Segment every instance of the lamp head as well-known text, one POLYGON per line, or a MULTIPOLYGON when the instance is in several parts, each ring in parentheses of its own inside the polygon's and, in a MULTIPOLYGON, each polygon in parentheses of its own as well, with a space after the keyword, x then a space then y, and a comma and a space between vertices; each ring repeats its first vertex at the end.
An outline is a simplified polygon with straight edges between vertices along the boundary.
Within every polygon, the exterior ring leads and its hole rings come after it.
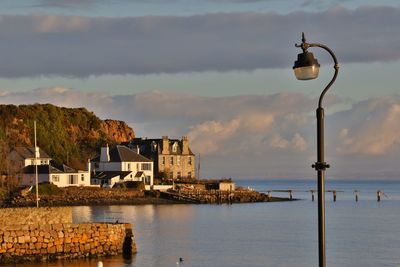
POLYGON ((318 62, 314 57, 312 53, 307 51, 308 50, 303 50, 303 53, 299 54, 298 53, 297 61, 295 61, 293 68, 295 75, 298 80, 309 80, 317 78, 319 73, 319 68, 320 66, 318 62))

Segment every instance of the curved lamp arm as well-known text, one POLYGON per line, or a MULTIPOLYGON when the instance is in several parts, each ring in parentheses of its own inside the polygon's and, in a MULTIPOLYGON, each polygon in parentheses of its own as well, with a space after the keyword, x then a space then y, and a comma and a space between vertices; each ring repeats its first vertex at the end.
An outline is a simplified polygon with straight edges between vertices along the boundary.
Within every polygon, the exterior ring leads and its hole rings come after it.
POLYGON ((334 66, 335 72, 333 77, 331 80, 322 92, 319 99, 318 106, 320 108, 322 107, 322 103, 323 99, 324 96, 336 79, 338 74, 339 66, 337 59, 335 55, 331 49, 325 45, 317 43, 312 43, 308 45, 310 46, 308 47, 319 47, 325 49, 332 57, 335 65, 334 66))
POLYGON ((339 65, 337 59, 335 55, 331 49, 325 45, 318 43, 307 43, 303 31, 302 36, 302 41, 301 45, 295 44, 296 47, 300 47, 303 51, 304 52, 306 52, 308 48, 313 47, 317 47, 321 48, 325 50, 330 54, 333 59, 335 72, 333 77, 331 80, 322 92, 319 99, 318 106, 320 108, 322 108, 322 103, 324 96, 336 79, 337 75, 338 75, 339 65))

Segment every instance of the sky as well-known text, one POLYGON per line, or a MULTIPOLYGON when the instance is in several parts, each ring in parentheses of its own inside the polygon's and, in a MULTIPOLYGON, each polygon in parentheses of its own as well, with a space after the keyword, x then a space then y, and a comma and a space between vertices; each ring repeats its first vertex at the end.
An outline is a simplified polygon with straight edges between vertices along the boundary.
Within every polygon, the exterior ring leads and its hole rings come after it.
POLYGON ((400 153, 400 100, 398 78, 400 66, 400 3, 396 0, 148 0, 58 0, 2 0, 0 7, 0 104, 17 104, 49 103, 67 107, 85 107, 100 117, 126 121, 139 137, 159 138, 166 135, 172 138, 189 137, 192 150, 201 156, 202 176, 209 178, 231 177, 235 179, 270 179, 275 178, 314 179, 316 174, 310 166, 316 159, 316 133, 315 112, 319 95, 333 75, 333 61, 323 49, 309 48, 321 64, 320 77, 311 81, 299 81, 294 77, 292 67, 300 50, 294 45, 301 42, 301 33, 305 32, 307 41, 325 44, 335 52, 340 66, 338 77, 324 100, 326 132, 325 158, 332 167, 327 171, 327 179, 397 179, 400 175, 398 164, 400 153))

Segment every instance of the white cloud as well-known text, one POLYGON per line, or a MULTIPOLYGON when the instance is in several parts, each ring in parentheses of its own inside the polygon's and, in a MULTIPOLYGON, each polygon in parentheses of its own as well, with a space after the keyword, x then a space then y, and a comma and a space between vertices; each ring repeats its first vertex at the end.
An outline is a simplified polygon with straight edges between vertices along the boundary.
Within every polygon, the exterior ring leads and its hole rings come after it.
MULTIPOLYGON (((52 103, 60 106, 75 107, 85 107, 101 117, 127 121, 139 135, 153 137, 167 135, 178 138, 184 135, 189 135, 192 149, 196 153, 201 153, 205 175, 242 177, 244 175, 251 177, 312 177, 314 171, 309 167, 315 160, 315 119, 313 114, 315 99, 310 99, 301 94, 286 93, 269 95, 252 95, 229 97, 203 97, 194 95, 165 93, 157 91, 115 97, 105 93, 84 93, 66 88, 56 87, 39 89, 29 92, 20 93, 4 92, 0 95, 1 103, 27 104, 32 103, 52 103)), ((399 175, 397 159, 400 155, 400 96, 374 98, 356 103, 350 108, 326 116, 326 160, 332 164, 329 174, 342 177, 348 175, 363 176, 380 175, 399 175)))
POLYGON ((340 117, 340 122, 337 122, 346 127, 341 128, 337 136, 338 140, 336 150, 341 154, 365 155, 378 156, 383 156, 398 148, 400 144, 400 98, 396 96, 390 97, 375 98, 355 104, 352 109, 338 114, 340 117))

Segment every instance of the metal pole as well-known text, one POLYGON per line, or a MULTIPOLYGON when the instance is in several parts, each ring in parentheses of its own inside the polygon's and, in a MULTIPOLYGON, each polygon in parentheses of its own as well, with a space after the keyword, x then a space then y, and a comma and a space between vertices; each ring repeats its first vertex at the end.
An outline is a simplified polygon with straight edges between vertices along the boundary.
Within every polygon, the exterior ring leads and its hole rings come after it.
POLYGON ((34 121, 34 140, 35 146, 34 150, 35 158, 35 176, 36 198, 36 205, 38 209, 39 207, 39 199, 38 182, 38 176, 37 155, 37 144, 36 127, 36 121, 34 121))
POLYGON ((323 49, 327 51, 331 56, 334 62, 334 70, 335 68, 334 76, 322 92, 319 99, 318 106, 316 111, 317 123, 317 162, 311 166, 317 171, 318 179, 318 226, 319 248, 319 267, 326 267, 325 242, 325 187, 324 176, 326 168, 329 168, 329 166, 324 160, 324 111, 322 107, 323 99, 326 93, 334 82, 338 74, 339 65, 336 57, 332 50, 325 45, 317 43, 307 43, 303 31, 302 36, 302 43, 299 45, 295 44, 295 46, 300 48, 303 50, 303 54, 307 52, 308 48, 314 47, 318 47, 323 49))
POLYGON ((322 107, 320 107, 316 110, 317 122, 317 161, 315 165, 315 169, 317 170, 318 180, 318 230, 319 252, 319 267, 326 267, 326 263, 325 232, 325 188, 324 175, 326 167, 326 164, 324 160, 324 111, 322 107))

